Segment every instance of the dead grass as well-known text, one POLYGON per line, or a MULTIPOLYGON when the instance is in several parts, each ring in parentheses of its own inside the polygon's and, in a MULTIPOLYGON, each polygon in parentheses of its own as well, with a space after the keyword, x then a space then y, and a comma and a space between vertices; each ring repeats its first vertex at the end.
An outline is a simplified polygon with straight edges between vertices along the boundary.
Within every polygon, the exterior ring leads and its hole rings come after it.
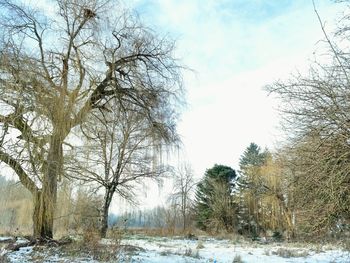
POLYGON ((0 262, 3 263, 10 263, 10 262, 6 255, 0 255, 0 262))
POLYGON ((119 257, 123 248, 120 245, 120 238, 114 238, 111 243, 106 244, 102 243, 100 238, 98 232, 94 231, 87 231, 83 233, 82 237, 76 240, 69 244, 63 246, 62 251, 66 256, 74 258, 77 257, 83 257, 88 256, 95 260, 102 261, 109 261, 118 262, 119 257))
POLYGON ((285 258, 298 257, 306 257, 310 254, 306 251, 301 250, 297 249, 283 248, 279 248, 275 251, 272 251, 272 254, 275 255, 285 258))
POLYGON ((200 258, 198 249, 194 250, 193 250, 190 248, 186 248, 184 252, 179 252, 181 251, 175 252, 174 252, 169 249, 164 250, 160 252, 160 255, 163 256, 177 255, 181 256, 190 257, 198 259, 200 258))
POLYGON ((181 229, 170 229, 166 227, 164 228, 128 228, 124 233, 127 235, 142 235, 146 236, 167 237, 174 237, 185 236, 183 237, 192 236, 212 236, 207 233, 203 231, 196 229, 189 229, 185 231, 181 229))

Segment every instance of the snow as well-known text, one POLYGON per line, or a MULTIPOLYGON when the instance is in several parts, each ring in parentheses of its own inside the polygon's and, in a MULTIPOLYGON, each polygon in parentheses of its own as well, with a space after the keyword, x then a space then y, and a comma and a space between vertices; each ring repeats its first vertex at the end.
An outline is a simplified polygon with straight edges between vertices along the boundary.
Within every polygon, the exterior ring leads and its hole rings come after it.
MULTIPOLYGON (((121 243, 122 248, 119 252, 119 262, 168 263, 197 263, 201 262, 232 263, 236 256, 246 263, 308 263, 350 263, 350 253, 334 246, 329 246, 280 243, 267 244, 242 242, 236 242, 229 240, 219 240, 211 238, 201 237, 200 240, 191 240, 180 238, 147 237, 141 236, 130 236, 123 239, 121 243)), ((48 249, 44 247, 23 247, 19 251, 9 252, 7 255, 9 262, 15 263, 44 262, 48 263, 59 262, 69 262, 98 263, 88 255, 82 255, 77 258, 69 258, 60 253, 59 247, 52 248, 48 249), (41 261, 34 261, 36 259, 41 261)), ((100 242, 106 245, 112 244, 114 240, 105 239, 100 242)))
POLYGON ((27 263, 32 262, 27 260, 28 255, 33 252, 33 247, 23 247, 18 250, 18 251, 11 253, 7 254, 7 256, 10 262, 18 262, 27 263))
POLYGON ((236 256, 240 256, 243 262, 255 262, 264 263, 262 262, 277 263, 290 262, 296 263, 300 262, 311 263, 322 263, 337 262, 341 263, 350 262, 350 253, 338 249, 322 250, 317 253, 313 248, 297 247, 291 248, 281 244, 261 245, 252 243, 248 244, 234 244, 228 240, 205 239, 200 241, 200 244, 205 247, 197 249, 199 241, 175 239, 150 239, 148 240, 132 240, 124 241, 131 245, 135 245, 145 248, 147 252, 143 252, 132 258, 137 262, 203 262, 232 263, 236 256), (283 257, 278 254, 279 248, 282 251, 290 251, 297 256, 283 257), (190 250, 191 256, 186 256, 190 250))
POLYGON ((0 236, 0 242, 10 241, 13 240, 13 237, 5 237, 7 236, 4 237, 0 236))

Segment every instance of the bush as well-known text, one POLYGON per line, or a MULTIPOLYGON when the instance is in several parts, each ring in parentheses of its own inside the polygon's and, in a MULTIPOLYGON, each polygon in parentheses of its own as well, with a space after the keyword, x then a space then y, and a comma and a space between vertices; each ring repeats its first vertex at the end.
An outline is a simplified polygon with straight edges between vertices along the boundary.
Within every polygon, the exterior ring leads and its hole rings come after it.
POLYGON ((279 242, 283 241, 283 237, 282 233, 278 231, 274 231, 272 236, 273 240, 279 242))

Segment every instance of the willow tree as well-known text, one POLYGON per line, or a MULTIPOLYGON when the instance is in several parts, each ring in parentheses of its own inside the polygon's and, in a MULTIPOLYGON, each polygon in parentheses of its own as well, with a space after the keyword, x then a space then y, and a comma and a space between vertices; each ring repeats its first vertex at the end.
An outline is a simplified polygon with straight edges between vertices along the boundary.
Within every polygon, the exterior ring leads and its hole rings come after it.
POLYGON ((180 68, 173 56, 174 42, 165 38, 159 38, 156 33, 142 25, 136 18, 124 11, 116 1, 100 0, 87 1, 57 0, 52 2, 49 9, 31 7, 21 3, 4 0, 0 1, 2 12, 1 21, 0 64, 1 136, 0 160, 12 169, 18 176, 22 184, 32 192, 35 204, 34 221, 34 235, 38 237, 53 237, 53 222, 58 180, 61 176, 65 176, 64 162, 68 147, 74 147, 74 139, 73 132, 89 119, 91 113, 108 111, 108 101, 115 97, 117 103, 114 107, 122 108, 126 105, 134 105, 141 116, 162 136, 167 130, 175 129, 176 118, 175 109, 181 95, 180 68))

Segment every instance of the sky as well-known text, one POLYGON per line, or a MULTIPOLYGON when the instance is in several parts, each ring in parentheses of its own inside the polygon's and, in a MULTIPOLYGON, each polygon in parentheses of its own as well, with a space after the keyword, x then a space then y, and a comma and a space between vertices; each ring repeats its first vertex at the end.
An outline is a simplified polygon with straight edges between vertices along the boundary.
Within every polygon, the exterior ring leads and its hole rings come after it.
MULTIPOLYGON (((187 93, 188 106, 184 110, 178 127, 183 143, 183 148, 180 156, 193 166, 196 176, 202 176, 207 168, 211 168, 215 163, 227 165, 238 170, 239 157, 250 143, 254 142, 262 147, 275 148, 281 137, 276 101, 262 87, 279 79, 287 79, 290 73, 306 70, 315 50, 319 47, 319 40, 323 38, 321 28, 314 11, 311 0, 278 0, 272 1, 258 0, 135 0, 129 6, 138 12, 142 20, 156 30, 177 40, 176 55, 185 66, 192 69, 184 72, 184 82, 187 93)), ((342 10, 342 6, 329 1, 315 1, 319 13, 328 28, 332 31, 332 25, 342 10)))

